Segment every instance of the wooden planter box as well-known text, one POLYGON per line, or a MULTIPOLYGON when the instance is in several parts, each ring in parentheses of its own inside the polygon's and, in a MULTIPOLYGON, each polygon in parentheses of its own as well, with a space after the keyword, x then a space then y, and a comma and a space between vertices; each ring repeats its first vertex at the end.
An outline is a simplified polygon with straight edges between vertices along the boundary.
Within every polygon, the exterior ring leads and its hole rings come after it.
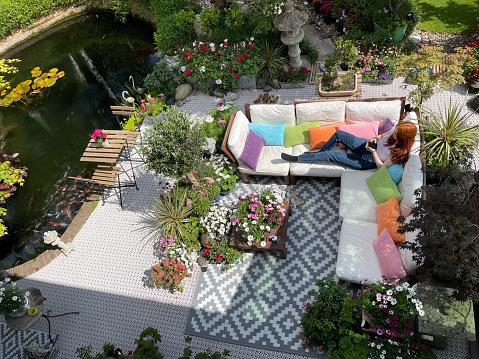
MULTIPOLYGON (((358 88, 358 83, 357 74, 354 74, 354 89, 350 90, 340 91, 322 91, 321 86, 321 80, 319 83, 319 94, 320 96, 329 97, 343 97, 352 96, 357 92, 358 88)), ((342 73, 340 73, 340 76, 345 76, 346 72, 342 73)))

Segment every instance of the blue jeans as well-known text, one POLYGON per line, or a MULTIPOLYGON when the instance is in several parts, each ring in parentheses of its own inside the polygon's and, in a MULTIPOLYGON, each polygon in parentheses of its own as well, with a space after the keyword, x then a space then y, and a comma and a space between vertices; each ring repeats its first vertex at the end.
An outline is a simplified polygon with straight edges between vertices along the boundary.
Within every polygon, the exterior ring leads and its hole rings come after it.
POLYGON ((320 152, 306 153, 298 156, 298 162, 314 162, 325 161, 332 162, 350 167, 354 169, 361 170, 372 169, 377 167, 371 152, 366 147, 367 140, 363 138, 357 137, 347 132, 339 130, 335 132, 333 136, 327 141, 320 152), (331 151, 331 149, 339 144, 340 142, 350 149, 354 153, 331 151))

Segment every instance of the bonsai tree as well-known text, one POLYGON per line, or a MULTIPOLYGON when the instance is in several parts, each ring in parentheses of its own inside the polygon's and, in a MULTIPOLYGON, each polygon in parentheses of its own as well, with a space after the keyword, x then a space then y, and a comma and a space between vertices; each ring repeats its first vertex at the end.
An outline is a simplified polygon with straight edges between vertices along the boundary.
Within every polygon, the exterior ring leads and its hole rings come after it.
POLYGON ((414 90, 410 92, 408 98, 410 102, 417 106, 421 106, 423 102, 430 98, 438 88, 447 89, 454 85, 463 83, 464 81, 460 59, 458 54, 447 54, 443 52, 443 47, 439 46, 431 46, 423 45, 418 51, 408 55, 404 55, 399 58, 397 62, 397 69, 398 75, 405 77, 404 83, 417 86, 414 90), (439 71, 434 69, 440 64, 439 71))
POLYGON ((407 222, 403 221, 400 232, 418 232, 415 242, 407 241, 400 245, 413 251, 413 259, 423 264, 420 270, 421 275, 437 280, 454 289, 454 299, 463 300, 471 299, 475 303, 479 303, 479 269, 477 265, 479 249, 478 213, 479 196, 477 184, 471 189, 459 186, 427 186, 425 190, 427 199, 422 198, 418 190, 417 194, 417 205, 412 211, 412 219, 407 222))
POLYGON ((164 119, 160 121, 155 119, 152 128, 147 131, 144 140, 144 144, 139 148, 146 160, 145 163, 147 169, 159 174, 178 179, 191 172, 202 159, 203 151, 202 147, 205 141, 205 137, 201 128, 192 122, 189 114, 173 106, 164 112, 164 119))

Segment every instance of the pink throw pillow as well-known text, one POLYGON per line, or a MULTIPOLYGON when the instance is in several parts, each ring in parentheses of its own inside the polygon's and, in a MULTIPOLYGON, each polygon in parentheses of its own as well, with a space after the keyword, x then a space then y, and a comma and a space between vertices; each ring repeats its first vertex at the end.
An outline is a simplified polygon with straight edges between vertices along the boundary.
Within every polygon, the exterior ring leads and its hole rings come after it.
MULTIPOLYGON (((338 126, 338 130, 344 131, 354 135, 354 136, 364 138, 368 140, 378 135, 378 130, 380 121, 369 121, 371 122, 366 122, 358 124, 354 124, 344 125, 338 126)), ((346 148, 342 143, 338 146, 341 148, 346 148)))
POLYGON ((398 278, 402 278, 406 276, 406 274, 401 258, 400 254, 393 240, 386 229, 384 229, 376 240, 373 241, 373 246, 376 252, 379 262, 382 274, 384 276, 388 279, 391 280, 398 278))

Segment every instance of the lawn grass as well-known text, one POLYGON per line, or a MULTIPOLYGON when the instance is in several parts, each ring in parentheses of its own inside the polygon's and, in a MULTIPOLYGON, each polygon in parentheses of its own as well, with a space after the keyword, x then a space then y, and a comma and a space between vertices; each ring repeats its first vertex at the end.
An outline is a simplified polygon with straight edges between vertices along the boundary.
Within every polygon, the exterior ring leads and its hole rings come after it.
POLYGON ((423 30, 434 32, 449 33, 476 33, 479 29, 479 2, 476 0, 412 0, 417 10, 419 21, 417 28, 423 30))

